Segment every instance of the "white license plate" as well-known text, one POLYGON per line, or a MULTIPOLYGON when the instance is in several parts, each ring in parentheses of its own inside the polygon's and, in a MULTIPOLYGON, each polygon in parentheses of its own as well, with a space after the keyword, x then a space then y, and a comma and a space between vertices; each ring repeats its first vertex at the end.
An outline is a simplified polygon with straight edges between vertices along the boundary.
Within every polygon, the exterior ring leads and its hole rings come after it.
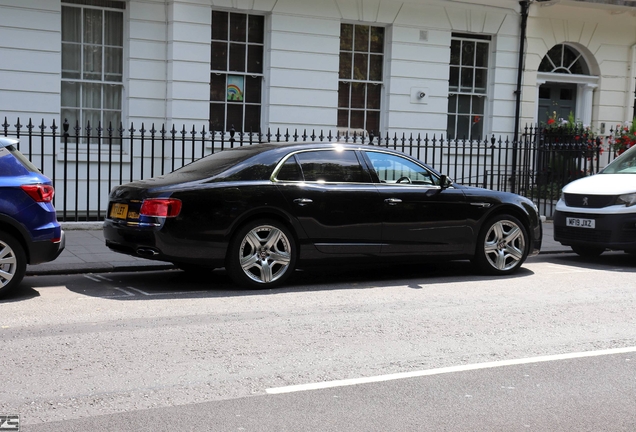
POLYGON ((588 228, 593 229, 595 228, 595 221, 594 219, 590 219, 578 218, 567 217, 566 220, 566 225, 570 227, 588 228))

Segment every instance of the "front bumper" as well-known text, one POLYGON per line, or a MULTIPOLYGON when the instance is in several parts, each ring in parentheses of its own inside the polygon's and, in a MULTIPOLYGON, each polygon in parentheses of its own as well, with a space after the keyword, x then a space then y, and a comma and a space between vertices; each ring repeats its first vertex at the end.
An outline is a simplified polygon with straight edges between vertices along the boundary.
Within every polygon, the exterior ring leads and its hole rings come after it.
POLYGON ((553 216, 554 232, 554 240, 559 242, 564 245, 569 246, 603 247, 608 249, 623 250, 636 250, 636 213, 608 214, 609 213, 599 214, 568 212, 556 210, 553 216), (589 219, 595 219, 595 229, 588 228, 570 227, 566 226, 566 217, 571 217, 589 219))

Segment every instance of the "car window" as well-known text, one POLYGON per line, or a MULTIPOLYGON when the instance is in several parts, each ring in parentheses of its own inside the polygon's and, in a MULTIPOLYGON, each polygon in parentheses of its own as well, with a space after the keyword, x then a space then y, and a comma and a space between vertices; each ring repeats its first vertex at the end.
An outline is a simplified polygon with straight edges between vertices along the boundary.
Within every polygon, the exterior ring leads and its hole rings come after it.
POLYGON ((277 175, 277 179, 283 181, 303 181, 302 171, 295 156, 291 156, 282 166, 279 171, 277 175))
POLYGON ((361 166, 355 151, 339 150, 325 150, 309 151, 297 153, 295 157, 300 167, 304 181, 311 182, 361 183, 364 182, 372 182, 367 173, 361 166))
POLYGON ((403 184, 436 185, 436 178, 429 171, 408 159, 388 153, 369 151, 364 152, 369 158, 374 169, 382 183, 399 184, 403 184))
MULTIPOLYGON (((20 152, 14 145, 9 145, 4 147, 0 148, 0 157, 8 157, 11 155, 20 162, 21 165, 27 170, 31 172, 40 173, 40 170, 36 166, 31 163, 29 159, 20 152)), ((9 172, 8 165, 0 173, 0 175, 16 175, 19 173, 9 172)))

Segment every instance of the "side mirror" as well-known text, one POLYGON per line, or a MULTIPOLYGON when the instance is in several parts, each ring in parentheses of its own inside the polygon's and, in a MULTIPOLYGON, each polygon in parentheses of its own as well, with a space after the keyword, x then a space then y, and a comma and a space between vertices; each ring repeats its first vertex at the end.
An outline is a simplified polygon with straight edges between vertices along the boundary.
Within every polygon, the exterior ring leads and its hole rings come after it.
POLYGON ((440 186, 442 190, 447 188, 449 187, 451 182, 449 180, 447 176, 447 175, 442 174, 440 177, 440 186))

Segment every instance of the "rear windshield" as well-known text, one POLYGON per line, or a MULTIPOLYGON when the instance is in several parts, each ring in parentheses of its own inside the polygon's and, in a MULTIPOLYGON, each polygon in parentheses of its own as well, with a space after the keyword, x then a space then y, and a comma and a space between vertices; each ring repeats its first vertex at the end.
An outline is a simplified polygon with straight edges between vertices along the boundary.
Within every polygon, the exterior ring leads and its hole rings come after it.
POLYGON ((184 174, 188 173, 192 174, 196 173, 200 178, 213 177, 221 173, 260 152, 257 145, 225 150, 207 156, 191 163, 175 171, 175 173, 184 174))
POLYGON ((9 145, 4 147, 0 147, 0 157, 4 156, 8 156, 8 152, 23 165, 28 171, 33 172, 40 173, 40 170, 25 156, 13 145, 9 145))

